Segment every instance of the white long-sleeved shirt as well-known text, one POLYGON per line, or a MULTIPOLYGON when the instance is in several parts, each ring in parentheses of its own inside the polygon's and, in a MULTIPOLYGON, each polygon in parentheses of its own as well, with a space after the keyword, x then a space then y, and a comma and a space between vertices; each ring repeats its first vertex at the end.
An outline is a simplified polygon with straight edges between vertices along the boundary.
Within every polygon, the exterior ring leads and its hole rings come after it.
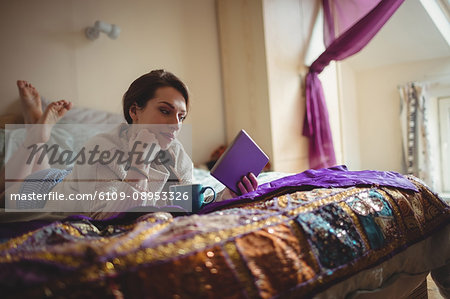
POLYGON ((163 206, 171 203, 169 201, 160 199, 156 200, 156 196, 152 196, 154 200, 142 200, 144 193, 159 194, 168 182, 170 175, 170 168, 180 184, 192 184, 193 167, 192 162, 179 141, 175 140, 166 151, 173 160, 172 167, 155 159, 151 164, 148 176, 148 185, 145 191, 134 182, 127 182, 123 180, 127 177, 126 163, 119 163, 119 159, 111 159, 116 151, 125 153, 123 160, 127 158, 129 143, 126 132, 128 124, 121 124, 109 132, 97 135, 92 138, 85 144, 84 149, 86 155, 97 146, 99 153, 96 158, 103 152, 111 152, 107 163, 88 163, 87 158, 83 163, 75 165, 71 173, 52 189, 53 192, 63 193, 66 198, 73 197, 77 194, 86 198, 96 196, 95 200, 75 200, 62 202, 54 201, 47 202, 46 209, 61 212, 83 212, 94 218, 103 218, 112 216, 112 214, 125 211, 138 206, 163 206), (116 200, 105 200, 107 198, 111 199, 116 198, 116 200), (100 200, 101 195, 104 200, 100 200))

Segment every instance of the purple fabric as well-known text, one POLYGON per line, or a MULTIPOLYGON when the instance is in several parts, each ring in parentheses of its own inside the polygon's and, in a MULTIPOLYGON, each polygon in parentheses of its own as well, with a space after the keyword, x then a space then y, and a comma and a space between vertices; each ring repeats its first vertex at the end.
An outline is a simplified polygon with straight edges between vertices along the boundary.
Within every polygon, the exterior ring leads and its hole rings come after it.
MULTIPOLYGON (((12 222, 4 223, 0 223, 0 240, 10 239, 38 229, 51 224, 51 223, 55 221, 49 220, 33 220, 29 221, 12 222)), ((93 222, 102 222, 111 221, 115 218, 121 219, 121 217, 114 217, 110 219, 100 221, 98 220, 96 221, 89 217, 82 215, 73 215, 61 220, 62 222, 67 221, 80 221, 87 220, 93 222)))
POLYGON ((381 0, 341 0, 337 1, 333 0, 323 0, 324 22, 324 43, 326 47, 329 47, 333 41, 371 11, 381 0))
POLYGON ((31 220, 33 221, 19 222, 1 223, 0 226, 0 240, 12 238, 26 233, 30 231, 39 229, 40 228, 50 224, 51 222, 52 221, 40 220, 31 220))
POLYGON ((357 186, 384 186, 419 192, 415 185, 402 175, 398 173, 390 171, 385 172, 381 171, 366 170, 362 171, 348 171, 346 167, 342 165, 329 168, 325 168, 317 170, 311 169, 301 173, 279 179, 259 186, 257 190, 240 196, 235 198, 209 204, 202 209, 198 214, 205 214, 226 206, 232 204, 256 200, 263 196, 280 189, 284 187, 287 191, 294 190, 310 190, 316 188, 333 188, 357 186))
POLYGON ((405 0, 381 0, 378 5, 373 8, 366 16, 358 21, 350 28, 334 40, 327 48, 313 63, 310 67, 310 72, 315 72, 319 73, 333 60, 342 60, 360 51, 376 34, 384 25, 404 1, 405 0))
POLYGON ((334 150, 327 109, 321 83, 318 77, 318 73, 310 73, 307 74, 306 83, 306 112, 305 123, 303 129, 303 135, 309 138, 309 164, 310 168, 315 169, 333 166, 336 165, 335 153, 334 150))
MULTIPOLYGON (((105 226, 108 225, 118 225, 131 223, 139 217, 148 213, 147 211, 135 209, 128 212, 122 212, 101 220, 97 220, 82 214, 74 214, 60 220, 60 222, 73 221, 87 221, 95 225, 105 226)), ((52 220, 33 220, 29 221, 14 222, 4 223, 0 223, 0 241, 16 237, 43 227, 49 225, 55 221, 52 220)), ((167 206, 163 207, 154 207, 154 211, 166 211, 165 208, 170 211, 175 215, 188 215, 188 212, 177 206, 167 206), (174 212, 178 207, 180 211, 174 212)))
MULTIPOLYGON (((326 168, 317 170, 311 169, 301 173, 279 179, 259 186, 257 190, 235 198, 218 202, 211 203, 202 209, 198 214, 205 214, 228 205, 256 200, 265 195, 283 188, 287 190, 310 190, 316 188, 326 188, 374 185, 381 186, 386 186, 418 192, 417 187, 402 175, 398 173, 389 171, 387 172, 367 170, 361 171, 348 171, 346 167, 342 165, 330 168, 326 168)), ((0 224, 0 239, 6 239, 17 236, 50 224, 50 221, 36 220, 37 221, 6 223, 0 224)), ((82 215, 72 215, 61 221, 88 221, 96 225, 110 225, 128 223, 134 220, 139 216, 147 212, 134 213, 124 212, 110 218, 102 220, 95 220, 89 217, 82 215)))
POLYGON ((328 114, 322 88, 318 76, 327 65, 333 60, 342 60, 360 51, 375 35, 405 0, 379 0, 378 4, 363 17, 360 16, 367 10, 363 8, 373 7, 375 1, 344 1, 342 5, 337 5, 337 1, 323 0, 325 13, 325 38, 327 42, 331 42, 325 51, 314 61, 310 67, 309 73, 306 78, 306 113, 303 131, 303 135, 309 138, 309 156, 310 168, 314 169, 333 166, 335 162, 335 155, 333 147, 333 141, 331 137, 331 131, 328 119, 328 114), (344 28, 353 24, 350 28, 337 37, 336 36, 340 32, 335 28, 335 24, 341 24, 344 28), (360 6, 360 10, 355 8, 346 10, 345 7, 350 4, 360 6), (335 21, 340 18, 345 18, 343 22, 335 21), (352 23, 351 18, 356 21, 352 23), (341 9, 331 9, 334 8, 338 7, 341 9))

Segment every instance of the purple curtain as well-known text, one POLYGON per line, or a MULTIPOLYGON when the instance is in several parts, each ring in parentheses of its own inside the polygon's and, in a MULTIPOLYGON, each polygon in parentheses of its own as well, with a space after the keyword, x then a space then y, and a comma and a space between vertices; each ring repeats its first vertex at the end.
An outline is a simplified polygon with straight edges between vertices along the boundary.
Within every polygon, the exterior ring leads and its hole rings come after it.
POLYGON ((334 166, 336 162, 329 120, 322 86, 318 76, 327 65, 333 60, 342 60, 360 51, 376 34, 405 0, 323 0, 324 18, 324 41, 327 48, 311 65, 306 80, 306 113, 303 130, 303 135, 309 138, 309 167, 315 169, 334 166))

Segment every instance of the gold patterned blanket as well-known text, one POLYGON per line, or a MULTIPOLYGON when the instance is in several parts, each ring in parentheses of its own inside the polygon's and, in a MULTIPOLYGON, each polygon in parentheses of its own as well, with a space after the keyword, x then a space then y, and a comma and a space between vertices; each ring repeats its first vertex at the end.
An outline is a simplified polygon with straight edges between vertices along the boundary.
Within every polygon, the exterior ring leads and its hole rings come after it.
POLYGON ((308 191, 291 191, 259 198, 251 203, 235 203, 208 214, 177 217, 161 212, 144 215, 131 223, 121 224, 99 224, 85 219, 57 222, 0 244, 0 283, 3 297, 52 297, 77 298, 81 297, 142 298, 255 298, 287 297, 308 298, 361 271, 376 266, 449 224, 450 208, 421 183, 410 179, 420 192, 407 191, 390 187, 377 187, 321 188, 308 191))

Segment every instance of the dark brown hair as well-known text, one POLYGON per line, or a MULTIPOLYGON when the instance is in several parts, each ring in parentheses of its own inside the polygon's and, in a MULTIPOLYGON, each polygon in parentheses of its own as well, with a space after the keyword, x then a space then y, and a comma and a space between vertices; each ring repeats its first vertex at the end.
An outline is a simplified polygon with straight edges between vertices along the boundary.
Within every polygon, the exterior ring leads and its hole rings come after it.
POLYGON ((172 87, 181 93, 185 100, 187 109, 189 108, 189 97, 187 88, 181 80, 173 74, 164 70, 155 70, 143 75, 135 80, 130 86, 123 97, 123 111, 126 121, 130 124, 132 123, 132 119, 129 113, 130 108, 134 103, 140 108, 144 108, 149 100, 153 98, 157 89, 163 87, 172 87))

